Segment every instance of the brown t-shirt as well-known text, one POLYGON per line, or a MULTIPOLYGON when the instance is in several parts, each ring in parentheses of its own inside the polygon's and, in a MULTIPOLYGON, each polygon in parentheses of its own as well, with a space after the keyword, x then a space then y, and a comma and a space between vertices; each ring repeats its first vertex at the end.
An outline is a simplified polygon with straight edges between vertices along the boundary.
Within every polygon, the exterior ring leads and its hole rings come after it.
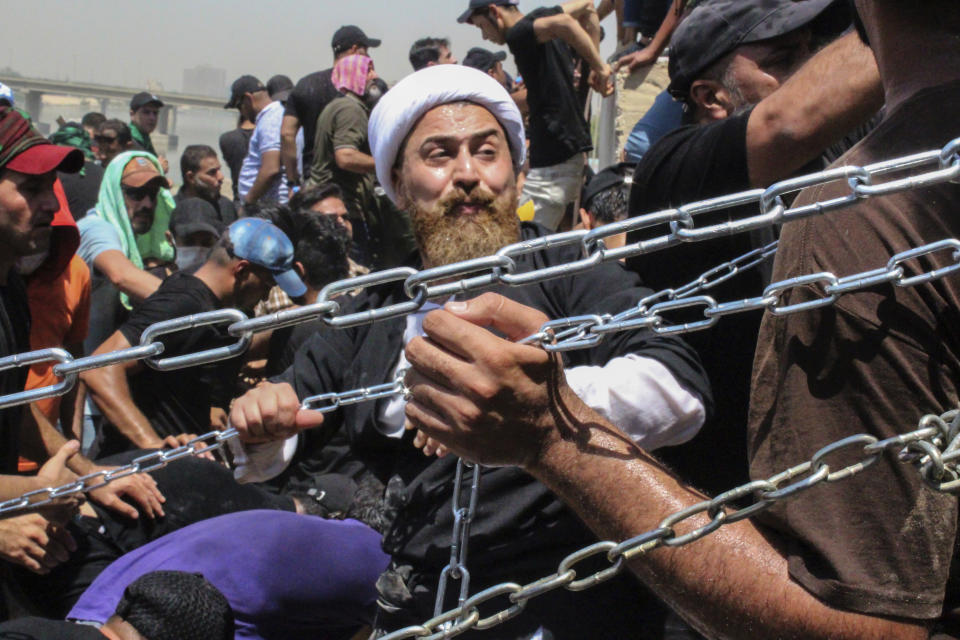
MULTIPOLYGON (((870 433, 880 439, 916 429, 919 417, 957 407, 960 372, 960 278, 954 275, 921 286, 902 288, 887 284, 844 296, 833 306, 778 318, 769 313, 763 318, 754 365, 748 435, 752 478, 764 478, 806 460, 822 446, 856 433, 870 433)), ((834 484, 824 484, 765 513, 764 521, 785 534, 791 578, 834 607, 870 614, 937 621, 937 632, 960 638, 960 594, 956 562, 958 499, 926 488, 915 468, 898 463, 890 452, 863 474, 834 484)), ((960 184, 946 184, 865 200, 856 207, 784 225, 773 280, 826 271, 840 277, 884 266, 893 254, 946 238, 960 238, 960 184)), ((960 134, 960 82, 920 92, 896 110, 871 134, 837 163, 858 165, 939 148, 960 134)), ((810 203, 849 193, 846 184, 835 183, 803 191, 794 204, 810 203)), ((950 252, 941 252, 907 264, 908 274, 952 264, 950 252)), ((807 299, 819 288, 801 287, 785 294, 783 305, 807 299)), ((829 461, 835 468, 846 463, 840 454, 829 461)))

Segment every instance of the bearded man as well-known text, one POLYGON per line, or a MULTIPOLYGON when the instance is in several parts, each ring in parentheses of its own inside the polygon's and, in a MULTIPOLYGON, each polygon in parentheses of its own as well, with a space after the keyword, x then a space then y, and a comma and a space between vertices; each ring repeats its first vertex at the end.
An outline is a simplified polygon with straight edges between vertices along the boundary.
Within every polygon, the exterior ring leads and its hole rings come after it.
MULTIPOLYGON (((400 397, 349 406, 325 416, 299 409, 300 397, 385 383, 408 365, 403 346, 423 333, 423 315, 446 299, 426 303, 420 313, 348 330, 320 329, 285 373, 234 401, 230 418, 246 445, 251 468, 238 470, 249 480, 257 479, 256 468, 306 477, 319 471, 373 476, 390 489, 386 499, 392 519, 382 543, 393 564, 377 583, 380 593, 377 629, 390 630, 431 617, 439 576, 449 560, 453 525, 452 496, 456 459, 434 456, 435 446, 405 428, 405 400, 400 397), (348 444, 335 455, 320 451, 334 435, 348 444), (284 451, 296 451, 291 462, 284 460, 284 451)), ((439 65, 413 73, 388 92, 371 114, 369 133, 379 181, 393 202, 410 213, 419 251, 417 266, 432 267, 490 254, 507 245, 545 235, 544 227, 517 221, 517 174, 524 161, 524 135, 521 116, 505 88, 487 74, 463 66, 439 65)), ((614 335, 593 348, 565 353, 566 378, 583 401, 603 414, 620 416, 632 438, 647 450, 682 442, 696 435, 710 404, 710 391, 694 352, 679 339, 632 332, 614 335)), ((593 538, 556 496, 522 470, 487 467, 482 470, 477 511, 473 515, 469 549, 470 593, 506 579, 524 582, 551 573, 564 556, 593 538)), ((485 638, 583 637, 659 637, 665 613, 653 599, 638 597, 639 585, 631 578, 618 578, 584 595, 559 590, 529 603, 523 613, 485 638)), ((650 291, 618 264, 604 264, 584 275, 521 288, 493 287, 498 292, 552 317, 613 313, 632 307, 650 291)), ((360 312, 407 300, 402 283, 369 289, 351 300, 345 312, 360 312)), ((518 273, 579 259, 578 248, 556 247, 515 257, 518 273)), ((450 605, 460 585, 453 577, 446 604, 450 605)), ((455 354, 462 346, 453 343, 442 346, 455 354)))

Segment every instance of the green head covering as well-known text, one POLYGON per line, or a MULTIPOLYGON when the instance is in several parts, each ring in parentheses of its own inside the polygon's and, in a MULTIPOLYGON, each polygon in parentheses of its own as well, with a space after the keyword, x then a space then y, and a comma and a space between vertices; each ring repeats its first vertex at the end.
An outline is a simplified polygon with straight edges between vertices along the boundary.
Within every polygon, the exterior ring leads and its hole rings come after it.
POLYGON ((91 146, 91 140, 89 135, 83 127, 74 122, 68 122, 62 126, 48 138, 52 143, 78 148, 83 152, 86 159, 93 161, 95 158, 91 146))
MULTIPOLYGON (((163 188, 159 191, 153 224, 146 234, 134 234, 126 208, 121 186, 122 173, 129 161, 137 157, 144 157, 150 160, 162 175, 163 171, 156 157, 144 151, 128 151, 118 155, 111 160, 104 173, 95 210, 96 215, 108 222, 117 230, 124 254, 137 268, 143 268, 145 258, 155 258, 163 262, 173 262, 175 255, 174 249, 166 236, 175 202, 168 188, 163 188)), ((132 308, 127 294, 121 293, 121 302, 128 309, 132 308)))

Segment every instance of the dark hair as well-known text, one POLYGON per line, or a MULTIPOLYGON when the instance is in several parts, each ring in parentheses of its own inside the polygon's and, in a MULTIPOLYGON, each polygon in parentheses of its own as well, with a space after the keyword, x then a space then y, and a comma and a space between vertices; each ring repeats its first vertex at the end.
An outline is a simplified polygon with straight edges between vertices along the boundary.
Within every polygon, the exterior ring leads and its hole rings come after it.
POLYGON ((153 640, 233 640, 235 631, 233 611, 225 596, 201 575, 179 571, 155 571, 143 575, 127 587, 116 609, 116 614, 132 626, 142 635, 153 640))
POLYGON ((290 210, 297 211, 309 209, 319 202, 332 197, 343 200, 343 193, 340 187, 334 183, 326 183, 316 186, 302 189, 295 194, 289 201, 290 210))
POLYGON ((602 191, 591 198, 589 202, 583 207, 594 216, 598 224, 609 224, 627 218, 628 212, 630 185, 622 184, 602 191))
POLYGON ((436 38, 428 37, 416 41, 412 46, 409 53, 409 59, 415 71, 427 67, 429 63, 439 61, 442 47, 449 50, 450 43, 447 38, 436 38))
POLYGON ((88 112, 82 117, 81 126, 86 127, 90 127, 96 130, 100 125, 106 121, 105 115, 99 112, 88 112))
POLYGON ((270 200, 262 200, 245 206, 244 211, 244 217, 252 217, 264 219, 270 222, 279 228, 291 241, 295 246, 297 241, 294 226, 291 219, 291 209, 286 205, 270 200))
POLYGON ((101 123, 95 132, 99 134, 105 131, 114 131, 117 135, 117 141, 121 144, 126 144, 132 141, 132 134, 127 124, 118 119, 108 119, 101 123))
POLYGON ((304 278, 309 286, 315 289, 320 289, 327 284, 347 277, 349 271, 347 258, 351 242, 349 234, 333 217, 304 210, 298 210, 291 213, 291 219, 297 239, 294 244, 294 259, 302 264, 304 271, 304 278))
POLYGON ((183 180, 186 181, 186 174, 188 171, 195 172, 199 171, 201 161, 210 157, 217 157, 216 151, 208 145, 194 144, 186 147, 182 153, 180 160, 180 167, 183 180))

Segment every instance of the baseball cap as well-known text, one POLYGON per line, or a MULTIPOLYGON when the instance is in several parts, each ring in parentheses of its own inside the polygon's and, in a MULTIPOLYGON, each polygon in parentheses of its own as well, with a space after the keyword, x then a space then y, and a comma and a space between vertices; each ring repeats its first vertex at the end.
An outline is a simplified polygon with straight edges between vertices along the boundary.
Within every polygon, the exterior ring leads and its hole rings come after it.
POLYGON ((278 74, 270 78, 266 84, 266 88, 271 99, 282 102, 286 101, 289 95, 294 88, 294 85, 291 79, 285 75, 278 74))
POLYGON ((268 221, 260 218, 243 218, 231 224, 228 230, 234 256, 251 262, 269 270, 273 276, 275 283, 290 296, 295 298, 303 295, 306 291, 306 287, 293 267, 294 255, 294 246, 283 231, 268 221))
POLYGON ((178 203, 171 214, 170 229, 175 237, 182 238, 198 232, 208 232, 219 238, 225 227, 218 217, 216 210, 210 202, 201 198, 185 198, 178 203))
POLYGON ((138 188, 146 185, 152 182, 157 182, 163 187, 171 187, 170 183, 167 178, 162 175, 156 165, 148 158, 144 156, 136 156, 128 161, 122 172, 121 179, 121 184, 129 187, 138 188))
POLYGON ((463 65, 475 68, 485 72, 490 70, 494 66, 496 62, 501 62, 505 60, 507 56, 505 51, 492 52, 481 47, 473 47, 468 52, 462 62, 463 65))
POLYGON ((458 23, 464 23, 468 22, 474 12, 478 9, 486 7, 490 5, 518 5, 520 0, 470 0, 469 2, 468 9, 458 17, 458 23))
POLYGON ((11 107, 15 106, 15 100, 12 89, 8 86, 0 82, 0 101, 4 101, 8 103, 11 107))
POLYGON ((150 104, 154 104, 159 107, 163 107, 164 103, 155 95, 149 92, 140 92, 133 96, 130 103, 130 111, 136 111, 145 106, 150 104))
POLYGON ((231 86, 231 95, 230 99, 224 106, 225 110, 239 107, 245 94, 254 92, 267 90, 260 80, 251 75, 243 75, 236 79, 231 86))
POLYGON ((671 80, 667 90, 676 97, 683 97, 701 72, 738 46, 781 36, 807 25, 838 0, 708 0, 695 8, 677 29, 671 40, 671 51, 669 61, 669 73, 671 80))
POLYGON ((635 164, 623 162, 606 168, 600 171, 591 178, 584 188, 581 197, 581 206, 589 210, 589 203, 594 197, 602 192, 625 183, 632 184, 632 177, 635 164))
POLYGON ((347 49, 355 45, 361 45, 367 48, 374 48, 380 46, 381 40, 367 37, 363 30, 354 25, 347 25, 339 28, 332 37, 331 46, 334 51, 339 51, 347 49))

